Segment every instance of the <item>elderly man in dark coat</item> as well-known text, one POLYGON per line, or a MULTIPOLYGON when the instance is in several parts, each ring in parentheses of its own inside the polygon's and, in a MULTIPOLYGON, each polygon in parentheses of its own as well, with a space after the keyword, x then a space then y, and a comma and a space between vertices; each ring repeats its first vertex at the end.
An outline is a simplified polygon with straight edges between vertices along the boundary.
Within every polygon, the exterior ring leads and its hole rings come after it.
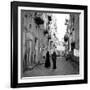
POLYGON ((53 68, 54 69, 56 69, 56 57, 57 57, 55 49, 54 50, 52 56, 53 68))

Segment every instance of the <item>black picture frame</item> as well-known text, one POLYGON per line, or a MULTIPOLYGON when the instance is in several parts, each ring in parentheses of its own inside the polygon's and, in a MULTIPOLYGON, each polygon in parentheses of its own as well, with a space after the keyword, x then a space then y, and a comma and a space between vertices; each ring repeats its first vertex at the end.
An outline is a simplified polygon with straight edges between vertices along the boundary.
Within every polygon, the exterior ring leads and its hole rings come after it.
POLYGON ((76 84, 80 84, 87 83, 88 81, 88 74, 87 70, 88 72, 87 67, 88 67, 87 64, 88 66, 87 62, 88 64, 87 57, 87 32, 88 34, 87 27, 88 26, 87 19, 88 14, 87 16, 88 9, 87 11, 87 6, 79 5, 73 5, 59 4, 43 3, 27 2, 22 2, 14 1, 12 2, 11 3, 11 86, 12 88, 27 87, 45 86, 61 85, 76 84), (33 7, 48 8, 64 9, 80 10, 84 11, 84 44, 83 42, 84 46, 84 56, 83 54, 84 58, 84 79, 76 80, 72 80, 56 81, 49 81, 41 82, 27 83, 29 82, 25 83, 18 83, 18 47, 19 49, 18 44, 18 8, 19 6, 26 7, 33 7))

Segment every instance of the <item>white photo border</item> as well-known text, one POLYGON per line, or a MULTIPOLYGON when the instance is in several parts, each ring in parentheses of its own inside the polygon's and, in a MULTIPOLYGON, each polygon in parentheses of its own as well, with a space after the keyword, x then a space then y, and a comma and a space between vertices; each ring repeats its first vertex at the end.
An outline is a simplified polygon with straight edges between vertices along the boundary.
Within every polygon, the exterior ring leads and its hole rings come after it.
POLYGON ((84 78, 84 10, 80 10, 70 9, 60 9, 50 8, 46 8, 32 7, 28 7, 18 6, 18 83, 30 83, 39 82, 54 81, 61 81, 76 80, 83 80, 84 78), (32 10, 36 11, 34 10, 39 11, 37 10, 42 11, 50 11, 54 12, 52 11, 56 12, 54 11, 63 12, 67 12, 76 13, 80 13, 80 25, 79 23, 80 27, 79 31, 80 33, 79 32, 80 41, 80 59, 79 57, 80 61, 79 63, 81 64, 79 65, 80 71, 79 70, 80 74, 76 75, 64 75, 50 76, 45 76, 31 77, 25 77, 21 78, 21 10, 32 10))

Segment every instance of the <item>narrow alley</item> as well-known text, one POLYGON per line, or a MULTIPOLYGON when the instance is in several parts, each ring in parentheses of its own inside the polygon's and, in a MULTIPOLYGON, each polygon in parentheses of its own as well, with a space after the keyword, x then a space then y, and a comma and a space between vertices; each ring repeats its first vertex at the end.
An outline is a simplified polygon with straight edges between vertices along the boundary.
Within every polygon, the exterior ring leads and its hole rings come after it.
POLYGON ((22 47, 21 52, 21 77, 26 77, 43 76, 62 75, 73 75, 78 74, 80 73, 79 69, 80 69, 79 51, 80 53, 79 44, 79 14, 67 13, 68 14, 62 13, 57 13, 57 14, 45 12, 46 13, 38 12, 33 12, 25 10, 22 10, 21 15, 22 21, 21 25, 22 29, 22 33, 21 35, 22 39, 21 44, 22 42, 21 49, 22 47))

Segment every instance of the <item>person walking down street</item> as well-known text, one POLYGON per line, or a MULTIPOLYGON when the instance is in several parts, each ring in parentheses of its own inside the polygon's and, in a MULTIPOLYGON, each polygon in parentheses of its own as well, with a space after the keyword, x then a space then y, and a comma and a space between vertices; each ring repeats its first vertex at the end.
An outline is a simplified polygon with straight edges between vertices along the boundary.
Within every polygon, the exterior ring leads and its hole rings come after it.
POLYGON ((56 69, 56 58, 57 56, 55 51, 54 49, 52 56, 53 68, 54 69, 56 69))
POLYGON ((46 68, 50 68, 50 55, 48 50, 46 54, 45 66, 46 68))

